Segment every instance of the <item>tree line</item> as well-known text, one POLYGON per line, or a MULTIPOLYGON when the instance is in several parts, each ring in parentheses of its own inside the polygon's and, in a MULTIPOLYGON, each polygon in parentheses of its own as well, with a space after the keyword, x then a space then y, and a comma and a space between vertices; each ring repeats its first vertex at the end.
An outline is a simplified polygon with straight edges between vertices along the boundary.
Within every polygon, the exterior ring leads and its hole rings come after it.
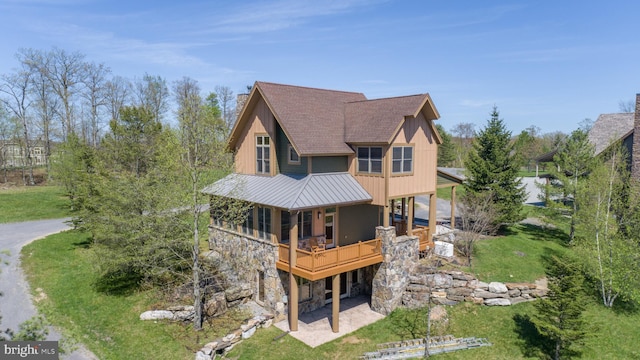
MULTIPOLYGON (((23 175, 24 185, 33 185, 34 148, 42 149, 43 162, 49 175, 56 145, 64 143, 74 134, 83 143, 95 148, 99 146, 109 128, 110 121, 119 121, 122 109, 126 107, 145 108, 156 121, 169 124, 175 119, 168 113, 172 106, 172 95, 166 80, 160 76, 145 73, 139 78, 130 79, 114 74, 107 65, 87 60, 85 54, 53 48, 49 50, 21 49, 15 55, 18 64, 11 72, 0 75, 0 165, 4 173, 4 182, 11 157, 21 159, 20 168, 27 170, 23 175), (20 151, 14 155, 8 151, 20 151)), ((218 105, 227 130, 233 125, 235 109, 235 99, 230 87, 219 85, 209 96, 210 100, 218 105)))

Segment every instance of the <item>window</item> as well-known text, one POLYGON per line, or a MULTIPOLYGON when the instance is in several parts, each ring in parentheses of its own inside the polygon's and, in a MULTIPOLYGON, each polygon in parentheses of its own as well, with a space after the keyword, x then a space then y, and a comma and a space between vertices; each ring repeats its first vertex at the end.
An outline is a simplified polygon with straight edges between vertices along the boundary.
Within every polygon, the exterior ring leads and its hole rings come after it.
POLYGON ((258 236, 263 239, 268 240, 270 239, 271 231, 271 209, 263 207, 258 207, 258 236))
POLYGON ((300 164, 300 158, 298 154, 292 145, 288 145, 288 164, 300 164))
POLYGON ((413 147, 409 146, 396 146, 392 148, 392 171, 394 174, 401 173, 412 173, 413 169, 412 165, 413 161, 413 147))
POLYGON ((358 147, 357 151, 358 161, 358 172, 363 173, 369 173, 382 174, 382 147, 358 147))
MULTIPOLYGON (((298 218, 298 239, 302 239, 306 237, 310 237, 312 232, 312 211, 300 211, 298 218)), ((281 211, 281 242, 288 242, 290 239, 290 213, 286 211, 281 211)))
POLYGON ((313 283, 307 279, 300 277, 298 277, 298 288, 299 302, 301 302, 306 301, 311 299, 313 294, 312 289, 312 285, 313 283))
POLYGON ((253 211, 253 207, 250 207, 247 211, 246 218, 242 225, 242 230, 244 234, 253 235, 253 225, 254 221, 253 211))
POLYGON ((270 138, 266 135, 260 135, 256 137, 256 172, 260 174, 266 174, 270 173, 270 138))

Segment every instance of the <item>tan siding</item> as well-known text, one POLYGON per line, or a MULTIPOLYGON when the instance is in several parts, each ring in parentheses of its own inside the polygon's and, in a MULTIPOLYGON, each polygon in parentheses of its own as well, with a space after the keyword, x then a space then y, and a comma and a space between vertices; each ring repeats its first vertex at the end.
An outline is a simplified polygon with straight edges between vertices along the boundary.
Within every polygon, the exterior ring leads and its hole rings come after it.
POLYGON ((268 134, 271 139, 271 167, 272 173, 275 173, 276 166, 275 141, 275 120, 273 115, 264 101, 260 99, 249 115, 249 119, 239 138, 238 145, 236 151, 235 160, 236 172, 244 174, 255 174, 255 152, 255 134, 268 134))
POLYGON ((436 190, 437 169, 437 146, 435 138, 421 113, 417 118, 407 118, 402 128, 394 139, 392 144, 410 144, 414 146, 414 154, 413 175, 391 176, 389 182, 389 198, 418 194, 422 194, 432 192, 436 190))
POLYGON ((384 206, 385 201, 384 182, 384 176, 378 176, 360 175, 356 174, 356 155, 350 155, 348 160, 349 166, 349 171, 366 191, 372 196, 373 200, 371 204, 384 206))

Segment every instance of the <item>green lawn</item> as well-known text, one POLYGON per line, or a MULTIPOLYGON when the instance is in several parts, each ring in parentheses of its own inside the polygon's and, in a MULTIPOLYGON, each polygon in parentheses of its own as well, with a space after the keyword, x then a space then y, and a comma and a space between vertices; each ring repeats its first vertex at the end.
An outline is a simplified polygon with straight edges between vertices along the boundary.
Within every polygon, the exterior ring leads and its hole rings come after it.
POLYGON ((0 223, 7 223, 34 220, 62 218, 69 216, 69 201, 64 195, 62 188, 57 186, 37 186, 33 187, 22 187, 0 190, 0 223))
POLYGON ((157 294, 151 291, 142 291, 127 295, 109 295, 95 291, 95 281, 94 256, 89 244, 88 236, 82 233, 70 231, 33 242, 22 249, 22 263, 36 298, 39 293, 33 289, 42 288, 47 297, 36 305, 46 316, 50 322, 66 330, 67 335, 83 343, 101 359, 193 359, 193 353, 209 340, 221 336, 238 327, 240 319, 235 317, 246 317, 245 314, 230 314, 229 318, 221 319, 206 327, 205 331, 195 333, 189 327, 174 323, 139 321, 139 313, 153 308, 159 301, 157 294))

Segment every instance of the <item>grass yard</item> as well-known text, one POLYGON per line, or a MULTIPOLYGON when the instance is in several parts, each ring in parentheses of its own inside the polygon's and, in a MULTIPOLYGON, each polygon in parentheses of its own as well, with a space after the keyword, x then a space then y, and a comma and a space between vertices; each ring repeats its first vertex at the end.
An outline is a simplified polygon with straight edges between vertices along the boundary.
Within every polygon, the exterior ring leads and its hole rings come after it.
POLYGON ((71 231, 54 235, 27 245, 22 251, 22 263, 29 280, 34 297, 39 300, 36 305, 51 323, 66 330, 67 336, 82 342, 101 359, 193 359, 194 353, 207 341, 223 335, 238 327, 240 322, 246 316, 242 314, 229 314, 234 316, 220 319, 206 327, 204 331, 196 333, 190 330, 190 327, 175 323, 140 321, 139 314, 157 304, 159 297, 152 291, 142 291, 127 295, 109 295, 95 291, 94 256, 89 246, 87 234, 71 231), (41 288, 46 297, 36 290, 41 288))
POLYGON ((57 186, 35 186, 33 187, 14 187, 6 189, 0 189, 0 223, 5 223, 47 219, 63 218, 69 216, 69 200, 64 196, 62 188, 57 186))

